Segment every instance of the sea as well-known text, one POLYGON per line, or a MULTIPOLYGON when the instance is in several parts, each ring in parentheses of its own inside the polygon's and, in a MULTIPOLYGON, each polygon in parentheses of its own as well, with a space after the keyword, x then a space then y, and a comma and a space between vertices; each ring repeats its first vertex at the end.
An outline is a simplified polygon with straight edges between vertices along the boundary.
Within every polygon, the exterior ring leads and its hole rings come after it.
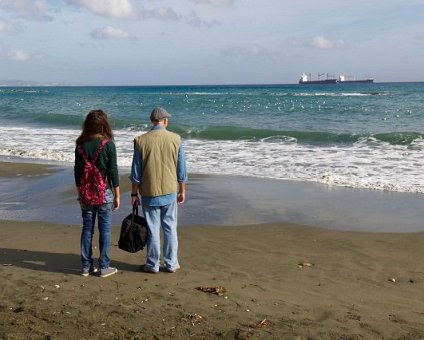
POLYGON ((119 167, 131 167, 134 137, 150 130, 149 114, 155 106, 162 106, 171 113, 169 129, 181 135, 187 161, 188 171, 195 174, 232 175, 319 183, 332 186, 400 192, 424 193, 423 153, 424 149, 424 83, 394 83, 306 85, 163 86, 41 87, 0 87, 0 158, 73 166, 75 141, 80 133, 82 121, 91 109, 103 109, 108 113, 115 137, 119 167))

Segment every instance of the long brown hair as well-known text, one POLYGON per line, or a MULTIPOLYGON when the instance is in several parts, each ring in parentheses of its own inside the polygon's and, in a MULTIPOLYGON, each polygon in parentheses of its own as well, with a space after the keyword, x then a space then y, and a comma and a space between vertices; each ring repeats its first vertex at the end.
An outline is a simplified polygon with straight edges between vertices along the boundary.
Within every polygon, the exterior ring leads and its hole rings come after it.
POLYGON ((100 109, 96 109, 89 112, 86 117, 82 125, 82 131, 80 135, 76 140, 76 144, 79 145, 100 135, 101 136, 106 139, 113 139, 113 135, 111 127, 108 118, 107 113, 100 109))

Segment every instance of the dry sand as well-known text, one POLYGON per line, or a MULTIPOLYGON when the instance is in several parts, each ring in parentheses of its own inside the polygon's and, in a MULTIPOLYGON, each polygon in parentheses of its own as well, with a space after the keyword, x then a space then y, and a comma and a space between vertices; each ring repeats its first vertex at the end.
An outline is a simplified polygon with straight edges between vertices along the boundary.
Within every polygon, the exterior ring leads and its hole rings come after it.
MULTIPOLYGON (((173 274, 162 271, 157 274, 149 274, 139 271, 145 259, 145 251, 134 254, 125 253, 117 247, 119 225, 113 228, 111 253, 112 265, 118 267, 119 273, 107 278, 80 276, 79 237, 81 228, 76 225, 52 224, 41 222, 15 222, 2 220, 0 215, 0 339, 165 339, 169 338, 192 339, 424 339, 424 269, 421 260, 424 254, 424 233, 376 233, 337 231, 285 223, 235 226, 183 226, 179 228, 181 270, 173 274), (215 290, 221 294, 201 291, 198 287, 215 290)), ((18 171, 22 166, 2 164, 0 176, 35 176, 46 173, 44 167, 24 165, 25 171, 18 171)))
POLYGON ((377 234, 341 232, 284 224, 231 227, 194 227, 180 228, 180 260, 182 269, 174 274, 163 272, 152 274, 140 272, 140 266, 144 261, 145 252, 131 254, 121 251, 116 245, 119 228, 113 229, 111 256, 113 265, 118 267, 119 273, 108 278, 80 276, 79 241, 79 227, 3 221, 0 226, 1 281, 0 310, 0 337, 7 339, 161 339, 165 338, 232 339, 424 339, 424 274, 422 262, 424 234, 377 234), (216 288, 223 287, 226 291, 221 295, 200 291, 198 287, 216 288))

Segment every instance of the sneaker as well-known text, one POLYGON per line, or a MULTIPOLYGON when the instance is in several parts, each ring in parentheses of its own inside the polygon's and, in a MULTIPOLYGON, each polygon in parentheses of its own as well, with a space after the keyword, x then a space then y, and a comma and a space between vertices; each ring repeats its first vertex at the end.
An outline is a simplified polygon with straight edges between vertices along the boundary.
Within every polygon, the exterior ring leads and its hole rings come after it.
POLYGON ((144 265, 142 268, 143 271, 147 273, 150 273, 155 274, 159 272, 157 271, 156 271, 151 267, 144 265))
POLYGON ((174 268, 173 269, 169 268, 166 268, 167 272, 169 273, 173 273, 177 272, 180 268, 180 266, 174 268))
POLYGON ((98 269, 94 267, 90 268, 83 268, 81 274, 82 276, 86 277, 90 275, 91 274, 97 273, 98 269))
POLYGON ((104 278, 115 274, 118 272, 117 268, 111 267, 107 267, 109 268, 101 269, 100 273, 100 277, 104 278))

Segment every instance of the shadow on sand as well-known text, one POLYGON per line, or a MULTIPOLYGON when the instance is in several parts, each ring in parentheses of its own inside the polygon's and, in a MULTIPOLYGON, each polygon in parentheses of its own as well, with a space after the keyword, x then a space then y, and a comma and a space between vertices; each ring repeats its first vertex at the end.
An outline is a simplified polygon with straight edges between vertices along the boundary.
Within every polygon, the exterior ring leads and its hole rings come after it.
MULTIPOLYGON (((76 275, 80 275, 81 271, 81 265, 80 256, 76 254, 66 253, 53 253, 40 251, 24 250, 18 249, 0 248, 1 260, 0 266, 14 266, 26 269, 48 272, 59 273, 63 273, 76 275)), ((140 272, 140 265, 111 260, 111 265, 116 267, 120 270, 132 272, 140 272)))

